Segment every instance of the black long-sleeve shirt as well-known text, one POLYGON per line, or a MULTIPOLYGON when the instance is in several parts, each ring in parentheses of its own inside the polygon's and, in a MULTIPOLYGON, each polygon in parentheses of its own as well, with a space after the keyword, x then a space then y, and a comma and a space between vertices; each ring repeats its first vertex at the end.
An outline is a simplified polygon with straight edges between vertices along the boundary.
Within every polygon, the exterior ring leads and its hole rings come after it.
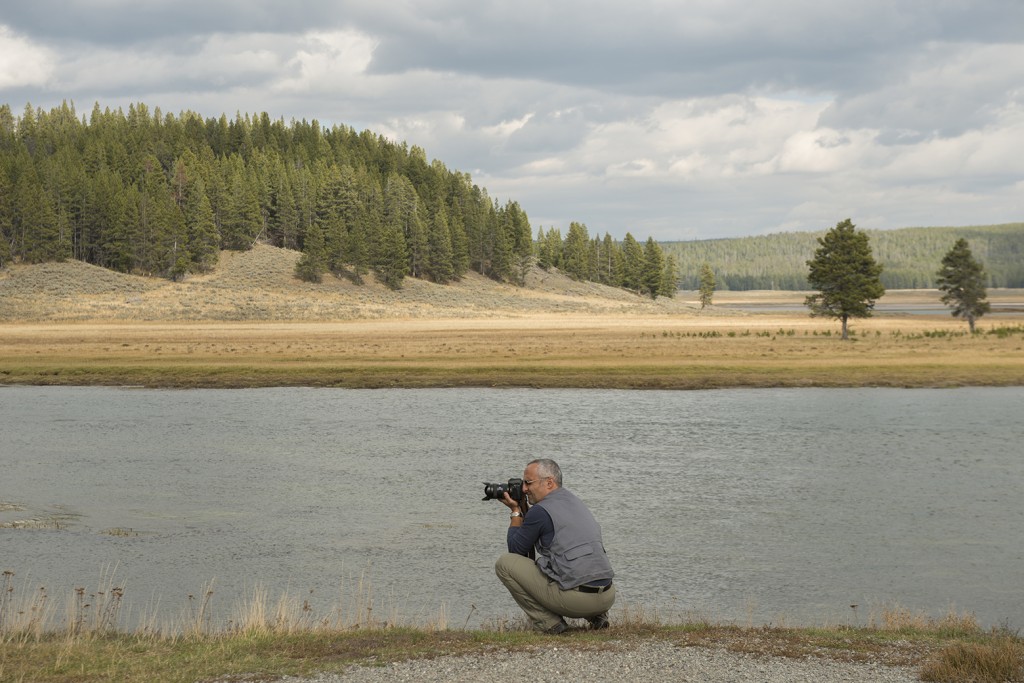
POLYGON ((523 524, 517 527, 509 526, 507 534, 507 544, 509 552, 527 557, 539 539, 542 546, 546 548, 551 544, 554 534, 554 525, 549 513, 537 505, 529 508, 523 519, 523 524))

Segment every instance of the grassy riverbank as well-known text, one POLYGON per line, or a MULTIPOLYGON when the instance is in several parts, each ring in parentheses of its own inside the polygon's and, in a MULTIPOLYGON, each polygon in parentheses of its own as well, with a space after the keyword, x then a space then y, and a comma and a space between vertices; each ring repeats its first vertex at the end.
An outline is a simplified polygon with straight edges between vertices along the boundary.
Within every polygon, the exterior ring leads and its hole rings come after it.
POLYGON ((859 386, 931 387, 1024 385, 1024 323, 984 324, 974 336, 947 323, 885 317, 857 323, 853 341, 840 341, 828 322, 802 317, 655 318, 587 315, 465 320, 442 319, 321 323, 32 323, 3 325, 0 340, 0 382, 9 384, 128 385, 155 387, 257 387, 261 386, 404 387, 494 386, 681 389, 732 387, 836 387, 859 386))
POLYGON ((746 627, 713 624, 704 621, 666 625, 649 620, 616 621, 610 629, 597 632, 578 630, 557 638, 520 629, 493 631, 438 630, 397 627, 347 630, 282 628, 271 622, 231 633, 166 636, 109 632, 53 633, 40 636, 0 632, 0 682, 62 683, 95 681, 192 683, 196 681, 273 680, 283 675, 306 676, 321 672, 341 672, 351 666, 381 666, 393 661, 454 655, 490 655, 503 651, 539 651, 554 648, 573 651, 603 651, 627 649, 652 638, 683 647, 700 647, 762 656, 800 659, 815 658, 917 668, 921 680, 980 683, 1024 680, 1024 642, 1018 636, 1000 631, 982 631, 967 617, 949 617, 934 622, 896 611, 892 619, 867 626, 838 626, 818 628, 746 627))
MULTIPOLYGON (((0 271, 0 384, 129 385, 156 387, 253 387, 262 386, 411 387, 493 386, 694 389, 720 387, 893 386, 903 387, 1024 385, 1024 291, 996 290, 989 297, 1005 313, 983 319, 975 336, 939 306, 934 315, 880 314, 853 322, 853 340, 840 341, 837 321, 810 318, 801 308, 804 292, 719 292, 714 306, 701 312, 693 292, 655 301, 627 292, 534 269, 524 288, 498 283, 471 273, 458 283, 442 286, 409 278, 399 293, 371 281, 361 286, 333 276, 316 285, 298 281, 292 274, 297 253, 258 244, 251 252, 224 252, 215 272, 177 282, 126 275, 75 262, 11 267, 0 271)), ((880 303, 936 307, 937 291, 889 291, 880 303)))
POLYGON ((1024 680, 1024 639, 1005 628, 982 629, 971 613, 951 611, 939 617, 895 605, 852 605, 845 621, 808 627, 790 624, 780 615, 774 625, 739 624, 697 614, 669 615, 647 607, 622 604, 612 609, 610 629, 587 631, 583 620, 570 620, 572 628, 561 636, 546 636, 528 628, 522 616, 492 620, 474 631, 450 623, 444 610, 428 620, 409 621, 397 613, 381 614, 375 606, 373 585, 363 578, 343 593, 345 598, 326 609, 314 607, 306 600, 286 594, 273 599, 259 588, 232 610, 230 622, 214 618, 207 606, 213 589, 198 597, 180 621, 163 625, 141 614, 134 628, 127 626, 123 586, 106 579, 96 591, 77 587, 62 600, 44 589, 19 587, 8 570, 0 582, 0 674, 1 683, 170 682, 275 680, 282 676, 310 676, 320 672, 342 672, 353 666, 375 667, 412 659, 467 655, 486 657, 502 652, 628 652, 646 642, 657 641, 680 647, 792 660, 819 659, 862 664, 872 667, 914 667, 923 681, 992 683, 1024 680))

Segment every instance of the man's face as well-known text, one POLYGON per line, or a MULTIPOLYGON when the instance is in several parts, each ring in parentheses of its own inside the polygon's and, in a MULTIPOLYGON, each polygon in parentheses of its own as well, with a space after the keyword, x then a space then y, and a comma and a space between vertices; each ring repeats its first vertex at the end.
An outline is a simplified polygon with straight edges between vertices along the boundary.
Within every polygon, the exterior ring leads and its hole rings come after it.
POLYGON ((549 492, 555 488, 554 481, 551 477, 541 477, 538 473, 538 465, 535 463, 527 466, 523 475, 523 488, 527 495, 528 499, 531 504, 535 504, 541 501, 549 492))

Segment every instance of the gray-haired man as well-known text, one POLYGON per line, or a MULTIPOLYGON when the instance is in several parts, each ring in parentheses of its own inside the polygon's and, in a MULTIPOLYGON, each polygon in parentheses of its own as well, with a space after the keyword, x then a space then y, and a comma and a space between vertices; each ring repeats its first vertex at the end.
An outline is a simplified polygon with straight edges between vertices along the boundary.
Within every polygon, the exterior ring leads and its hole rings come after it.
POLYGON ((547 633, 558 634, 569 629, 564 617, 587 619, 592 628, 605 628, 609 624, 607 614, 615 599, 615 589, 612 583, 613 572, 603 544, 600 527, 585 504, 571 492, 563 488, 561 469, 552 459, 539 459, 530 462, 523 472, 523 488, 531 505, 524 517, 518 503, 505 493, 502 501, 511 511, 511 520, 507 535, 508 552, 499 557, 495 567, 498 577, 536 628, 547 633), (536 550, 536 562, 528 557, 530 549, 536 550))

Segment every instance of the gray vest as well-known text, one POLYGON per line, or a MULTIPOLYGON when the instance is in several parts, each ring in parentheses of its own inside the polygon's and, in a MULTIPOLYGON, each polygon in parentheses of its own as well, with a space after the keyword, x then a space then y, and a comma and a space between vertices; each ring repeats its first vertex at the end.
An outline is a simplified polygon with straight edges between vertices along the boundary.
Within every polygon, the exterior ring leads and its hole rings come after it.
POLYGON ((558 583, 561 589, 565 590, 594 581, 612 578, 614 574, 603 544, 600 526, 584 503, 569 490, 558 488, 549 493, 536 505, 544 509, 551 517, 554 527, 554 534, 551 546, 545 549, 538 543, 536 547, 537 558, 536 563, 543 573, 558 583))

